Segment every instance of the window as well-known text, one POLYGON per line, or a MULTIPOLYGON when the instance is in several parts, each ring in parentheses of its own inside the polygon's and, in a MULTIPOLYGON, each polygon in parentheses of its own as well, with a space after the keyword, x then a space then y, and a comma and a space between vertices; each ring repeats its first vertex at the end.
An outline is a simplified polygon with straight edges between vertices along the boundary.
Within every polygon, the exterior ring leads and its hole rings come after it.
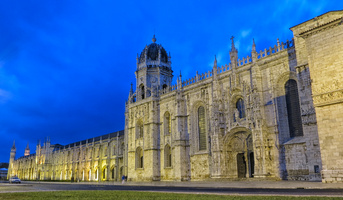
POLYGON ((95 180, 99 179, 98 178, 98 169, 96 169, 95 172, 95 180))
POLYGON ((203 106, 200 106, 198 109, 198 125, 199 143, 199 150, 206 150, 206 137, 205 114, 205 110, 203 106))
POLYGON ((164 116, 164 131, 166 135, 169 135, 171 132, 171 118, 169 112, 166 112, 164 116))
POLYGON ((107 145, 104 150, 104 155, 106 158, 107 154, 107 145))
POLYGON ((300 107, 299 100, 298 90, 296 81, 291 79, 286 82, 285 87, 285 91, 288 119, 289 129, 290 133, 290 137, 303 136, 302 124, 300 107))
POLYGON ((112 173, 112 179, 116 178, 115 177, 115 167, 113 166, 111 171, 112 173))
POLYGON ((145 89, 143 84, 141 84, 140 87, 141 99, 144 99, 145 97, 145 89))
POLYGON ((314 165, 314 173, 320 173, 319 165, 314 165))
POLYGON ((171 149, 169 145, 167 144, 164 149, 164 158, 165 162, 163 163, 165 163, 165 167, 171 167, 171 149))
POLYGON ((143 151, 139 146, 136 151, 136 168, 143 168, 143 151))
POLYGON ((103 172, 103 177, 102 177, 104 181, 106 178, 107 168, 106 167, 104 168, 102 174, 103 172))
POLYGON ((245 109, 244 102, 242 98, 240 98, 236 103, 236 108, 238 112, 238 116, 240 119, 245 118, 245 109))

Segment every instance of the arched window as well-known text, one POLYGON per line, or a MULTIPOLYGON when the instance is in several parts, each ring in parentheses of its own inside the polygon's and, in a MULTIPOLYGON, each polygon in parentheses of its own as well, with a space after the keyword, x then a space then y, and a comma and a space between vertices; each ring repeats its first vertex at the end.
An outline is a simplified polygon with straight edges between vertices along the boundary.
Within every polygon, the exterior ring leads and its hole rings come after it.
POLYGON ((113 166, 111 171, 112 177, 113 180, 115 177, 115 167, 113 166))
POLYGON ((164 158, 165 162, 164 163, 165 167, 171 167, 171 149, 169 145, 167 144, 164 149, 164 158))
POLYGON ((103 172, 103 177, 102 177, 104 181, 106 179, 107 167, 104 168, 102 174, 103 172))
POLYGON ((289 129, 290 133, 290 137, 303 136, 302 124, 300 107, 299 100, 298 90, 296 81, 292 79, 291 79, 286 82, 285 87, 285 91, 288 119, 289 129))
POLYGON ((171 132, 171 118, 169 112, 166 112, 164 116, 164 131, 165 135, 169 135, 171 132))
POLYGON ((242 98, 240 98, 236 103, 236 108, 238 111, 238 115, 240 116, 238 116, 240 119, 245 118, 245 107, 244 102, 242 98))
POLYGON ((203 106, 200 106, 198 109, 198 125, 199 143, 199 150, 206 150, 206 130, 205 114, 205 110, 203 106))
POLYGON ((143 151, 139 146, 136 150, 136 168, 143 168, 143 151))
POLYGON ((98 180, 98 169, 96 169, 95 172, 95 180, 98 180))
POLYGON ((116 155, 116 146, 114 144, 113 149, 113 155, 116 155))
POLYGON ((143 84, 141 84, 140 87, 141 99, 144 99, 145 97, 145 88, 143 84))

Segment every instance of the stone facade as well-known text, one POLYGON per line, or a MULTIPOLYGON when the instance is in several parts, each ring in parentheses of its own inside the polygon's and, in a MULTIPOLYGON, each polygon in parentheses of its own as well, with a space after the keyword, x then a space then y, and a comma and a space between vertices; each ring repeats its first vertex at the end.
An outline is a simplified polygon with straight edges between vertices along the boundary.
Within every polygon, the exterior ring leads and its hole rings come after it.
POLYGON ((177 76, 177 85, 170 85, 171 69, 170 62, 171 56, 165 57, 160 50, 155 50, 155 46, 162 47, 156 44, 156 39, 154 35, 153 43, 145 47, 143 51, 137 59, 136 84, 135 92, 131 89, 126 107, 126 124, 125 128, 128 145, 128 169, 129 179, 135 181, 142 181, 161 180, 165 181, 202 180, 221 178, 268 178, 298 180, 321 180, 320 171, 322 167, 316 117, 311 94, 311 81, 308 65, 298 66, 296 50, 294 40, 283 42, 278 42, 274 47, 258 52, 253 42, 251 56, 238 60, 238 51, 235 47, 233 38, 230 52, 229 52, 231 63, 218 68, 216 58, 212 70, 202 74, 198 74, 189 80, 182 80, 182 76, 177 76), (167 58, 162 61, 161 57, 167 58))
MULTIPOLYGON (((124 161, 123 157, 124 153, 124 131, 117 132, 97 137, 77 142, 64 146, 57 144, 52 145, 49 140, 45 141, 42 147, 39 141, 36 147, 36 153, 27 155, 19 158, 15 160, 16 149, 14 143, 11 150, 10 163, 8 177, 17 176, 23 180, 59 180, 82 181, 104 181, 113 180, 118 181, 124 173, 124 161)), ((26 148, 25 153, 28 153, 26 148)))
POLYGON ((23 179, 81 180, 88 181, 117 180, 123 173, 132 181, 174 181, 249 178, 303 180, 330 182, 339 182, 343 176, 342 159, 343 150, 338 147, 342 141, 343 117, 340 112, 343 107, 343 24, 343 11, 334 11, 322 15, 291 28, 295 36, 292 40, 283 42, 277 41, 275 45, 264 50, 256 51, 256 45, 252 41, 251 56, 240 59, 232 37, 231 40, 230 63, 218 67, 216 57, 211 71, 196 75, 188 80, 183 80, 181 74, 177 76, 177 83, 172 85, 173 72, 171 65, 171 57, 161 45, 156 43, 155 35, 151 44, 146 46, 137 58, 136 82, 135 87, 131 86, 125 112, 125 130, 119 133, 79 142, 67 146, 51 145, 48 140, 43 147, 37 146, 36 154, 26 156, 15 160, 15 145, 11 151, 9 175, 17 175, 23 179), (111 153, 114 145, 119 148, 121 153, 111 153))
POLYGON ((297 49, 298 70, 301 71, 305 68, 309 68, 311 76, 312 94, 318 125, 319 143, 321 148, 322 170, 323 182, 343 182, 343 150, 340 145, 343 141, 343 115, 341 111, 343 110, 343 19, 343 11, 334 11, 322 15, 291 28, 295 37, 295 45, 297 49))

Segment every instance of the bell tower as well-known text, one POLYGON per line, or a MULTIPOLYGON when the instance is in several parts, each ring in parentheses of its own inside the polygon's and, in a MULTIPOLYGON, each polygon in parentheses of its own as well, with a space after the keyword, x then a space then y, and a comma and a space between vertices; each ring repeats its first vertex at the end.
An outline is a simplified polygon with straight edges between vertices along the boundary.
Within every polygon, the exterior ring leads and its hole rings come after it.
POLYGON ((137 69, 135 73, 136 79, 136 101, 142 100, 151 96, 157 96, 160 89, 168 89, 171 85, 173 76, 173 72, 171 68, 171 58, 170 53, 168 54, 161 44, 157 44, 156 41, 155 34, 152 39, 152 43, 150 45, 146 45, 139 57, 137 53, 136 61, 137 69))

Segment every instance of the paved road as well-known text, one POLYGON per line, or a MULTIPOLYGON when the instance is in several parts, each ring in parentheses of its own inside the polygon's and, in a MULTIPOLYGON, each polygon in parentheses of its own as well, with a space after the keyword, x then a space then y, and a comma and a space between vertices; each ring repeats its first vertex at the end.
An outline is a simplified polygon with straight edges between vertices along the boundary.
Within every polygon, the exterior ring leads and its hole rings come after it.
POLYGON ((0 192, 4 192, 8 191, 12 192, 21 191, 49 191, 72 190, 118 190, 141 191, 168 192, 193 193, 221 194, 224 195, 265 195, 300 196, 336 196, 343 197, 343 189, 305 189, 275 188, 234 188, 212 187, 205 187, 181 186, 157 186, 145 185, 141 186, 135 185, 125 185, 116 184, 118 185, 94 184, 63 183, 33 182, 23 183, 25 184, 12 185, 14 184, 0 184, 0 192), (3 188, 7 186, 7 189, 3 188))

